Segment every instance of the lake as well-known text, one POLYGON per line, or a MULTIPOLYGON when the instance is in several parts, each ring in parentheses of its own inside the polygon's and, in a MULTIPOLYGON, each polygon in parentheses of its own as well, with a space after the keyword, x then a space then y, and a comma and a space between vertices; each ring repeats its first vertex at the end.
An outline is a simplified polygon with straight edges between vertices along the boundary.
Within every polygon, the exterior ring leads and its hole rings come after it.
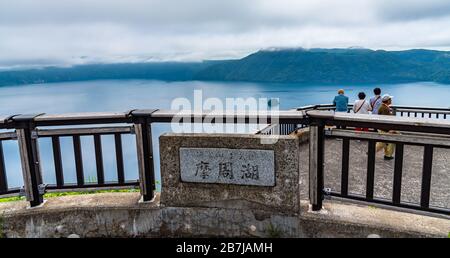
MULTIPOLYGON (((22 113, 55 113, 109 111, 125 111, 133 109, 144 109, 148 108, 169 109, 173 99, 183 97, 192 101, 194 96, 194 90, 202 90, 204 98, 217 98, 223 100, 237 97, 246 98, 250 97, 259 98, 279 98, 280 109, 288 109, 306 105, 331 103, 339 88, 343 88, 353 103, 356 99, 357 92, 364 91, 370 97, 375 86, 382 88, 383 92, 395 96, 393 104, 402 105, 444 107, 450 106, 450 85, 431 83, 386 84, 374 85, 308 85, 230 82, 202 82, 198 81, 178 82, 170 82, 143 80, 118 80, 108 81, 95 81, 73 82, 0 87, 0 115, 10 115, 22 113)), ((16 187, 23 185, 17 142, 13 141, 4 141, 4 147, 6 168, 9 186, 16 187)), ((76 183, 75 164, 71 138, 61 137, 61 146, 65 183, 76 183)), ((133 180, 138 178, 134 136, 130 135, 123 138, 125 167, 125 176, 127 180, 133 180)), ((86 182, 95 181, 96 170, 95 165, 94 146, 92 137, 82 137, 84 169, 86 182)), ((114 149, 113 136, 102 136, 104 160, 105 180, 110 181, 117 180, 115 162, 115 153, 108 150, 114 149)), ((53 162, 50 139, 40 139, 41 154, 44 182, 51 184, 55 183, 53 162)), ((153 143, 155 151, 155 161, 156 177, 159 181, 159 165, 158 138, 160 134, 171 130, 169 125, 155 124, 153 128, 153 143)))

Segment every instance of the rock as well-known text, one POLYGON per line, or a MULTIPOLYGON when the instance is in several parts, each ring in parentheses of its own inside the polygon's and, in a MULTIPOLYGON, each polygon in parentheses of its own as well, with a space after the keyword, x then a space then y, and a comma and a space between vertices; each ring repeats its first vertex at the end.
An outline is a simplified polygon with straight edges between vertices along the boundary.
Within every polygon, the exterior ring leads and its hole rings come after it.
POLYGON ((80 238, 80 236, 76 234, 71 234, 66 238, 80 238))
POLYGON ((381 238, 381 236, 377 234, 370 234, 366 237, 369 238, 381 238))

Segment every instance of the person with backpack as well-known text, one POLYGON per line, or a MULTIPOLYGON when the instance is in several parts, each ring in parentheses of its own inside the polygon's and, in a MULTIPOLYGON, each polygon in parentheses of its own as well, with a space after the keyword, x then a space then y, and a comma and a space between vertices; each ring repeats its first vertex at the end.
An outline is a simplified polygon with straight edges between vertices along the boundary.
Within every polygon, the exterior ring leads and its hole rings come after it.
POLYGON ((378 111, 380 107, 382 104, 381 89, 377 87, 373 91, 375 95, 371 98, 370 99, 370 105, 372 110, 372 114, 377 115, 378 115, 378 111))
MULTIPOLYGON (((367 95, 363 92, 360 92, 358 95, 359 100, 356 100, 353 106, 353 110, 355 114, 370 114, 370 110, 371 112, 372 110, 371 106, 368 101, 365 100, 366 96, 367 95)), ((368 128, 356 128, 356 131, 368 131, 368 128)))

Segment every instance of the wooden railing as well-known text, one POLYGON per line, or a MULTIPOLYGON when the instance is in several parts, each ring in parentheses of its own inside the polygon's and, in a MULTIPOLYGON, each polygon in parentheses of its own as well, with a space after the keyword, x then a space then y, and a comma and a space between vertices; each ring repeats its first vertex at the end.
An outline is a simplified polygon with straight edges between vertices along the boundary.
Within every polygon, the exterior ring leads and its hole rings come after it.
MULTIPOLYGON (((111 113, 88 113, 53 115, 42 114, 18 115, 7 117, 0 117, 0 129, 10 130, 0 134, 0 195, 17 194, 22 190, 9 188, 5 169, 2 145, 3 141, 18 141, 24 181, 23 191, 32 207, 42 203, 44 191, 79 189, 81 188, 108 189, 118 187, 139 187, 144 201, 153 200, 155 188, 155 173, 153 163, 152 134, 152 123, 172 123, 176 117, 182 123, 234 123, 308 126, 310 134, 310 200, 314 210, 322 209, 322 200, 326 194, 324 187, 324 158, 325 138, 343 138, 341 182, 340 192, 332 191, 330 195, 345 198, 441 213, 450 214, 449 208, 438 208, 430 206, 430 188, 434 148, 450 148, 450 121, 439 119, 361 115, 323 111, 333 109, 329 106, 316 108, 309 107, 299 111, 295 110, 261 113, 182 112, 153 109, 111 113), (424 145, 424 162, 422 172, 421 200, 419 205, 404 203, 400 197, 402 184, 401 180, 403 168, 403 145, 424 145), (392 142, 396 144, 395 165, 392 200, 380 200, 374 197, 374 190, 375 142, 392 142), (365 196, 351 195, 348 190, 349 174, 349 140, 369 141, 366 190, 365 196), (124 175, 122 148, 122 135, 134 135, 136 139, 136 154, 138 159, 139 181, 126 181, 124 175), (50 138, 55 169, 56 185, 43 185, 38 138, 50 138), (60 137, 72 137, 76 168, 76 184, 65 184, 61 155, 60 137), (116 155, 117 181, 109 182, 105 181, 102 147, 102 138, 106 135, 114 135, 114 143, 116 155), (80 136, 92 137, 94 144, 97 181, 86 183, 84 177, 82 148, 80 142, 80 136), (395 135, 360 132, 356 133, 350 130, 325 130, 326 126, 337 126, 373 128, 385 130, 399 130, 410 134, 395 135)), ((295 127, 286 127, 285 134, 295 127)), ((418 112, 435 110, 413 109, 418 112)))
POLYGON ((93 190, 129 187, 139 187, 144 201, 153 200, 155 187, 151 124, 156 123, 170 123, 175 118, 182 118, 181 123, 189 123, 202 122, 206 119, 212 123, 245 123, 249 124, 270 123, 276 120, 288 124, 302 120, 303 115, 295 111, 281 111, 275 115, 271 113, 240 113, 190 112, 180 113, 176 111, 151 109, 149 110, 134 110, 125 112, 105 113, 83 113, 54 115, 48 114, 29 114, 0 117, 0 129, 5 129, 10 131, 0 133, 0 196, 16 195, 20 193, 24 194, 32 206, 40 205, 43 201, 43 195, 45 191, 67 190, 81 190, 86 189, 93 190), (3 148, 3 141, 18 141, 24 184, 22 189, 9 187, 5 166, 3 148), (138 159, 139 181, 125 181, 124 168, 122 135, 135 135, 136 141, 136 154, 138 159), (40 150, 38 142, 39 138, 51 138, 56 184, 48 185, 43 183, 40 150), (102 136, 114 135, 115 159, 117 170, 117 181, 111 182, 105 181, 102 147, 102 136), (76 176, 76 184, 65 183, 60 141, 61 137, 72 137, 76 176), (81 137, 93 137, 95 153, 96 175, 96 182, 86 182, 84 175, 83 163, 84 157, 82 151, 81 137))
MULTIPOLYGON (((295 130, 299 128, 303 128, 308 126, 308 121, 306 118, 306 112, 313 110, 326 111, 335 111, 335 106, 331 104, 320 104, 318 105, 312 105, 295 108, 298 112, 302 112, 305 116, 305 119, 301 123, 297 124, 270 124, 266 127, 260 130, 257 134, 268 135, 288 135, 295 131, 295 130)), ((421 118, 446 119, 450 118, 450 108, 440 108, 424 107, 402 106, 396 106, 392 106, 392 110, 395 115, 399 117, 410 117, 421 118)), ((353 104, 349 104, 348 107, 347 113, 353 113, 353 104)))
MULTIPOLYGON (((433 167, 433 149, 438 148, 450 149, 450 121, 433 119, 366 115, 342 113, 337 113, 330 111, 318 111, 314 110, 306 113, 309 118, 310 142, 310 198, 314 210, 320 210, 322 206, 322 200, 327 193, 324 188, 325 138, 338 138, 343 139, 341 165, 341 191, 332 191, 328 194, 339 197, 389 205, 450 215, 450 209, 446 207, 434 207, 430 206, 431 184, 431 179, 433 167), (422 170, 421 195, 419 204, 408 203, 401 200, 402 182, 404 164, 404 149, 406 145, 424 146, 422 170), (387 200, 374 197, 376 147, 377 142, 391 143, 395 145, 393 185, 392 200, 387 200), (368 141, 367 149, 366 192, 364 196, 351 194, 348 190, 349 180, 350 140, 368 141), (369 128, 387 131, 397 131, 401 134, 381 134, 374 132, 357 132, 353 130, 334 129, 335 126, 350 128, 369 128), (328 131, 325 127, 331 127, 328 131)), ((450 184, 441 190, 448 191, 450 184)))

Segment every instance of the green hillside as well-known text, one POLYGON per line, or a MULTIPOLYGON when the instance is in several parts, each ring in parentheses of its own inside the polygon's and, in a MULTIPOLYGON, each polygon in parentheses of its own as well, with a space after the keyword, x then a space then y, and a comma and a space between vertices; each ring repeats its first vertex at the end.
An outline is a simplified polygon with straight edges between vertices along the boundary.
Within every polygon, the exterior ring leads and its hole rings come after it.
POLYGON ((0 72, 0 85, 11 85, 54 82, 95 80, 102 79, 150 79, 170 81, 199 80, 230 81, 305 83, 335 84, 350 83, 392 83, 426 81, 445 83, 450 83, 450 52, 427 50, 388 51, 380 50, 376 51, 365 49, 282 49, 280 50, 263 50, 238 60, 209 61, 194 63, 168 62, 152 63, 96 64, 72 66, 68 68, 50 67, 39 69, 0 72))

